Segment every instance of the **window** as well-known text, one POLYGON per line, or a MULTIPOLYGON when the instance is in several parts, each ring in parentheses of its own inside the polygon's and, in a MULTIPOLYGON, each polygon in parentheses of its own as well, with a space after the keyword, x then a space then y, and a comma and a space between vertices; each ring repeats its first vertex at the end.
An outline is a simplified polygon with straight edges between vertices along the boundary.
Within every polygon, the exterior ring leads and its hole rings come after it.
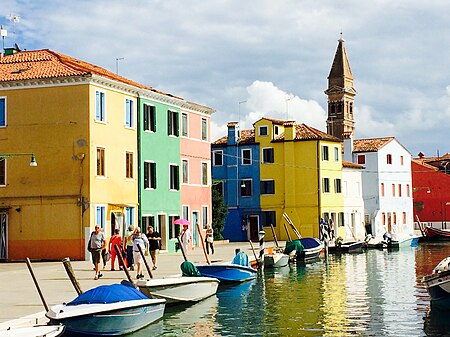
POLYGON ((396 212, 393 212, 393 224, 396 224, 397 222, 397 217, 396 212))
POLYGON ((384 197, 385 193, 385 188, 384 183, 381 183, 380 188, 381 192, 380 192, 382 197, 384 197))
POLYGON ((343 212, 339 212, 338 215, 337 221, 337 225, 343 227, 345 226, 344 218, 344 214, 343 212))
POLYGON ((406 191, 407 197, 410 197, 410 186, 408 183, 406 186, 406 191))
POLYGON ((179 167, 180 166, 171 164, 170 167, 170 177, 169 186, 170 190, 179 190, 179 167))
POLYGON ((189 221, 190 217, 189 219, 190 212, 189 211, 189 206, 187 205, 183 205, 182 208, 182 214, 183 218, 189 221))
POLYGON ((144 131, 147 131, 156 132, 156 107, 150 105, 144 104, 144 131))
POLYGON ((188 184, 189 182, 189 164, 188 160, 184 159, 182 161, 182 183, 184 184, 188 184))
POLYGON ((271 224, 274 227, 276 227, 276 212, 274 211, 263 211, 262 214, 262 223, 263 227, 270 227, 271 224))
POLYGON ((207 120, 206 118, 202 118, 201 123, 202 123, 201 126, 201 139, 205 141, 207 140, 207 120))
POLYGON ((386 224, 386 216, 384 212, 381 214, 382 225, 385 226, 386 224))
POLYGON ((213 151, 213 165, 216 166, 222 166, 223 164, 223 151, 221 150, 219 151, 213 151))
POLYGON ((242 149, 242 155, 241 153, 242 158, 242 162, 241 160, 242 165, 250 165, 252 164, 251 155, 251 149, 242 149))
POLYGON ((132 207, 126 207, 125 210, 125 215, 126 225, 127 227, 133 225, 134 225, 134 210, 136 210, 132 207))
POLYGON ((97 148, 97 176, 105 176, 105 149, 103 148, 97 148))
POLYGON ((336 180, 335 178, 335 193, 342 193, 341 183, 341 179, 337 178, 336 180))
POLYGON ((178 138, 179 134, 179 121, 178 112, 174 111, 168 110, 168 135, 177 136, 178 138))
POLYGON ((402 215, 402 223, 405 224, 406 224, 406 212, 403 212, 402 215))
POLYGON ((334 147, 334 161, 337 162, 339 161, 339 149, 338 147, 334 147))
POLYGON ((106 207, 104 206, 97 206, 96 209, 96 225, 98 225, 101 227, 99 228, 105 229, 106 219, 106 207))
POLYGON ((403 167, 404 163, 404 157, 402 156, 400 156, 400 163, 403 167))
POLYGON ((262 151, 263 160, 261 161, 264 163, 274 163, 274 149, 272 148, 263 148, 262 151))
POLYGON ((366 155, 358 155, 357 159, 357 163, 360 164, 365 164, 366 157, 364 156, 366 155))
POLYGON ((133 153, 131 152, 126 152, 126 178, 131 179, 133 178, 133 153))
POLYGON ((323 178, 323 192, 325 193, 329 193, 330 191, 330 187, 329 178, 323 178))
POLYGON ((129 128, 133 128, 135 126, 134 117, 134 104, 133 100, 129 99, 126 99, 125 102, 125 127, 129 128))
POLYGON ((208 165, 207 163, 203 163, 201 164, 202 168, 202 173, 201 171, 202 177, 202 185, 207 185, 208 183, 208 165))
POLYGON ((106 120, 105 115, 105 93, 98 91, 96 91, 96 121, 103 122, 107 121, 106 120))
POLYGON ((156 164, 155 162, 151 162, 145 161, 144 164, 144 188, 147 189, 156 189, 156 164))
POLYGON ((0 160, 0 186, 6 186, 6 161, 7 160, 4 159, 0 160))
POLYGON ((401 184, 398 184, 398 196, 401 197, 402 197, 402 193, 401 184))
POLYGON ((392 196, 395 197, 395 184, 392 184, 392 196))
POLYGON ((152 215, 144 215, 146 216, 142 216, 142 224, 145 229, 149 226, 151 226, 157 231, 159 230, 156 227, 155 221, 155 217, 152 215))
POLYGON ((220 182, 215 182, 212 187, 215 190, 223 197, 224 193, 224 182, 222 181, 218 181, 220 182))
POLYGON ((322 161, 328 161, 329 159, 329 155, 328 146, 324 145, 322 147, 322 161))
POLYGON ((182 113, 181 118, 182 128, 181 126, 182 132, 182 136, 188 137, 188 117, 187 113, 182 113))
POLYGON ((268 127, 266 126, 260 126, 259 129, 259 136, 267 136, 268 134, 268 127))
POLYGON ((275 185, 274 180, 262 180, 260 185, 261 190, 261 194, 275 194, 275 185))
POLYGON ((250 179, 243 179, 245 180, 241 180, 240 186, 241 190, 241 196, 243 197, 247 197, 252 196, 252 180, 250 179))
POLYGON ((387 160, 387 164, 392 164, 392 155, 391 154, 387 154, 386 158, 387 160))
POLYGON ((2 126, 6 126, 6 98, 2 97, 4 98, 0 98, 0 127, 2 126))
POLYGON ((208 223, 208 207, 206 206, 202 206, 202 223, 203 229, 206 229, 206 227, 208 223))

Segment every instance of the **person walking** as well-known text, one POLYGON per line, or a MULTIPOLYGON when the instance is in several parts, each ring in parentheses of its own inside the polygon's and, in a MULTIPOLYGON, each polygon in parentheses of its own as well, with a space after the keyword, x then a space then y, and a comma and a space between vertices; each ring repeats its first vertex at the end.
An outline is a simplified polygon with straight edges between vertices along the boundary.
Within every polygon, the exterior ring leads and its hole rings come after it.
POLYGON ((184 223, 183 228, 180 234, 181 240, 180 238, 183 247, 184 253, 187 254, 190 240, 191 240, 191 233, 188 225, 184 223))
POLYGON ((100 272, 99 267, 100 260, 101 256, 101 251, 106 247, 106 243, 105 236, 101 229, 99 225, 96 224, 94 232, 92 232, 88 243, 88 249, 91 253, 92 259, 95 269, 95 274, 94 281, 103 276, 100 272))
MULTIPOLYGON (((109 251, 111 255, 111 271, 115 271, 115 262, 117 255, 117 253, 115 248, 114 248, 116 244, 119 249, 119 252, 122 253, 122 238, 119 233, 120 233, 120 231, 117 227, 115 230, 114 228, 114 235, 110 238, 109 245, 109 251)), ((122 271, 123 267, 120 262, 119 258, 118 261, 119 269, 122 271)))
POLYGON ((146 236, 149 242, 149 250, 153 265, 152 270, 156 270, 157 268, 157 259, 156 257, 160 247, 161 238, 159 233, 158 232, 154 230, 153 226, 147 226, 147 231, 146 236))
POLYGON ((134 226, 130 225, 126 234, 126 238, 124 241, 124 250, 126 251, 126 255, 127 265, 129 269, 133 271, 134 269, 133 247, 133 242, 131 238, 133 233, 134 233, 134 226))
POLYGON ((214 232, 210 224, 207 225, 205 241, 206 247, 206 251, 209 256, 209 248, 211 248, 211 253, 214 254, 214 248, 213 244, 214 240, 213 233, 214 232))
POLYGON ((128 240, 132 239, 133 245, 133 258, 137 268, 137 274, 136 278, 139 279, 145 278, 144 277, 142 270, 142 264, 144 263, 143 258, 139 250, 139 246, 141 248, 142 252, 146 252, 147 248, 149 242, 146 236, 141 234, 140 228, 136 227, 134 231, 128 238, 128 240))
POLYGON ((332 218, 330 218, 328 223, 328 227, 329 235, 330 240, 334 239, 335 235, 334 237, 334 229, 333 222, 332 218))

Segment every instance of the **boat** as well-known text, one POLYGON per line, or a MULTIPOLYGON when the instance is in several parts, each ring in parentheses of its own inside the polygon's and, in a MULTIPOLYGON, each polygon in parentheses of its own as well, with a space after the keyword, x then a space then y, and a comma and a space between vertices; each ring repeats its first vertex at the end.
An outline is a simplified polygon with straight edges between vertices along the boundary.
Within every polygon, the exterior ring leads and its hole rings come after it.
POLYGON ((136 284, 141 292, 150 298, 161 298, 166 300, 168 305, 173 304, 193 302, 197 302, 215 294, 219 285, 219 281, 217 278, 209 277, 201 277, 178 276, 176 277, 172 277, 144 280, 140 280, 136 282, 136 284))
POLYGON ((329 252, 346 253, 355 253, 362 252, 367 246, 366 242, 364 241, 351 241, 343 242, 339 240, 335 240, 335 244, 329 246, 329 252))
POLYGON ((448 230, 440 229, 427 225, 424 228, 425 239, 429 241, 439 241, 450 240, 450 231, 448 230))
POLYGON ((161 318, 165 308, 165 299, 150 299, 135 288, 120 284, 114 284, 112 285, 102 285, 89 290, 81 294, 71 302, 52 306, 46 314, 52 324, 56 323, 65 325, 66 330, 70 332, 83 335, 104 336, 115 336, 122 335, 133 332, 140 329, 161 318))
POLYGON ((281 252, 268 252, 270 253, 264 254, 264 267, 275 268, 283 267, 287 265, 289 261, 289 255, 285 254, 281 252))
POLYGON ((396 248, 413 247, 417 247, 419 243, 419 237, 417 236, 408 236, 410 237, 406 237, 396 240, 395 239, 387 241, 387 248, 396 248))
POLYGON ((36 326, 24 327, 10 327, 5 330, 0 330, 0 337, 55 337, 60 336, 64 333, 65 329, 64 325, 34 325, 36 326))
POLYGON ((321 241, 316 238, 309 237, 305 238, 302 238, 286 242, 286 247, 283 253, 290 255, 294 255, 297 260, 310 260, 319 257, 320 253, 324 247, 321 241))
POLYGON ((450 256, 443 259, 433 270, 431 274, 423 277, 422 280, 431 299, 431 308, 450 309, 450 256))
POLYGON ((195 264, 195 266, 199 272, 201 276, 208 277, 212 277, 218 279, 222 283, 227 283, 244 282, 256 278, 257 274, 257 270, 251 267, 249 261, 248 256, 243 252, 238 252, 234 258, 232 262, 219 262, 213 263, 195 264))

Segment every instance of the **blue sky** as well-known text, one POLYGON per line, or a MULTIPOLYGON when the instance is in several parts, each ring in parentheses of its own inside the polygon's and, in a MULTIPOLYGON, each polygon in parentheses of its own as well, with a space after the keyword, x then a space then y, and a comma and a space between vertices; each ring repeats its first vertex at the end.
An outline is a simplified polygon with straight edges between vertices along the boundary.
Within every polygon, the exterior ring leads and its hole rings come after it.
POLYGON ((23 49, 51 49, 98 65, 115 72, 118 57, 119 75, 216 109, 212 119, 212 140, 225 135, 227 121, 240 121, 242 128, 251 128, 252 123, 263 116, 282 119, 292 119, 326 131, 326 99, 327 78, 340 35, 342 30, 358 94, 355 99, 356 138, 395 136, 415 157, 420 150, 430 156, 450 152, 447 138, 450 128, 450 2, 438 0, 419 1, 413 0, 334 1, 330 0, 255 0, 251 1, 225 0, 196 1, 190 0, 95 0, 1 0, 0 23, 9 31, 4 44, 10 47, 15 41, 23 49), (10 14, 20 16, 18 22, 11 22, 10 14))

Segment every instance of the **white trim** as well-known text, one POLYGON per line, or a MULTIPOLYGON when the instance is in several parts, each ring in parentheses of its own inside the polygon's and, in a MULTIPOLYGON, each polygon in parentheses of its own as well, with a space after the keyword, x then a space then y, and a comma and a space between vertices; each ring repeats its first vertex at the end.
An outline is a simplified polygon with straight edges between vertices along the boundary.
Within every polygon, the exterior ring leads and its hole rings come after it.
POLYGON ((181 111, 180 112, 180 122, 181 120, 180 127, 180 137, 187 138, 191 137, 190 136, 189 119, 190 121, 189 114, 189 113, 181 111), (186 135, 183 135, 183 115, 186 115, 186 124, 187 122, 186 129, 186 135))
POLYGON ((218 167, 222 167, 224 164, 224 157, 223 152, 225 151, 221 150, 213 150, 212 153, 213 154, 212 157, 212 166, 218 167), (216 151, 218 153, 220 152, 221 153, 222 163, 219 165, 218 166, 215 162, 215 155, 216 151))
POLYGON ((180 183, 183 185, 188 185, 190 182, 190 164, 189 159, 185 158, 181 158, 181 178, 182 178, 180 183), (187 182, 184 182, 184 170, 183 161, 186 161, 187 163, 187 182))
POLYGON ((124 173, 125 180, 130 181, 135 181, 136 179, 136 168, 135 151, 125 149, 124 152, 125 175, 124 173), (126 176, 127 166, 127 154, 130 153, 132 154, 132 173, 131 171, 132 177, 130 178, 126 176))
POLYGON ((263 137, 268 137, 269 135, 269 129, 268 125, 260 125, 262 126, 258 126, 258 136, 263 137), (264 128, 267 130, 267 134, 265 135, 261 135, 261 129, 264 128))
POLYGON ((180 176, 180 165, 175 163, 170 163, 169 161, 168 165, 169 175, 169 179, 168 184, 169 182, 168 190, 171 191, 176 192, 180 192, 181 181, 180 176), (171 186, 171 166, 175 166, 178 167, 178 182, 179 184, 178 189, 172 189, 171 186))
POLYGON ((103 124, 107 124, 108 121, 107 116, 107 96, 105 91, 95 88, 94 93, 94 122, 96 123, 103 124), (104 98, 104 119, 102 120, 97 120, 97 99, 96 101, 97 96, 97 92, 102 93, 104 98))
MULTIPOLYGON (((144 182, 145 184, 145 163, 154 163, 156 165, 156 161, 152 160, 143 160, 144 166, 144 170, 143 174, 144 182)), ((150 187, 145 187, 144 185, 144 190, 156 190, 156 188, 150 187)), ((158 185, 157 182, 157 176, 155 171, 155 175, 156 179, 155 184, 158 185)), ((151 185, 151 176, 149 176, 149 185, 151 185)), ((155 167, 156 170, 156 166, 155 167)), ((150 175, 150 172, 149 173, 150 175)))
POLYGON ((251 166, 253 164, 252 161, 252 149, 250 148, 242 148, 241 151, 241 166, 251 166), (248 151, 250 152, 250 156, 249 161, 250 159, 250 164, 244 164, 244 154, 243 156, 244 151, 248 151))
POLYGON ((0 184, 0 188, 6 188, 8 186, 7 177, 7 158, 2 159, 4 160, 4 166, 5 166, 4 170, 5 180, 5 184, 0 184))
POLYGON ((200 120, 200 135, 199 139, 203 142, 208 142, 209 140, 209 128, 208 119, 205 117, 201 117, 200 120), (203 139, 203 119, 206 123, 206 139, 203 139))
POLYGON ((210 172, 211 171, 208 164, 210 162, 208 161, 201 161, 200 170, 201 170, 200 174, 201 180, 200 182, 201 186, 209 186, 211 181, 210 172), (203 164, 206 164, 206 184, 203 183, 203 177, 204 179, 203 170, 203 164))
POLYGON ((98 178, 103 179, 107 178, 107 150, 106 152, 107 147, 105 146, 99 145, 95 145, 95 157, 94 155, 95 161, 95 177, 98 178), (99 148, 104 150, 104 175, 99 175, 97 174, 98 170, 97 163, 98 158, 97 157, 98 154, 97 151, 99 148))
POLYGON ((130 98, 129 96, 124 98, 124 128, 127 129, 132 130, 136 130, 137 125, 136 110, 137 101, 131 97, 130 98), (132 109, 130 118, 131 120, 131 125, 129 128, 126 124, 127 115, 127 111, 126 104, 128 99, 131 103, 132 101, 132 109))
POLYGON ((272 147, 265 147, 261 148, 261 163, 264 164, 274 164, 275 162, 274 148, 272 147), (273 158, 273 162, 268 162, 264 161, 264 150, 268 150, 266 149, 270 149, 272 150, 273 158))

